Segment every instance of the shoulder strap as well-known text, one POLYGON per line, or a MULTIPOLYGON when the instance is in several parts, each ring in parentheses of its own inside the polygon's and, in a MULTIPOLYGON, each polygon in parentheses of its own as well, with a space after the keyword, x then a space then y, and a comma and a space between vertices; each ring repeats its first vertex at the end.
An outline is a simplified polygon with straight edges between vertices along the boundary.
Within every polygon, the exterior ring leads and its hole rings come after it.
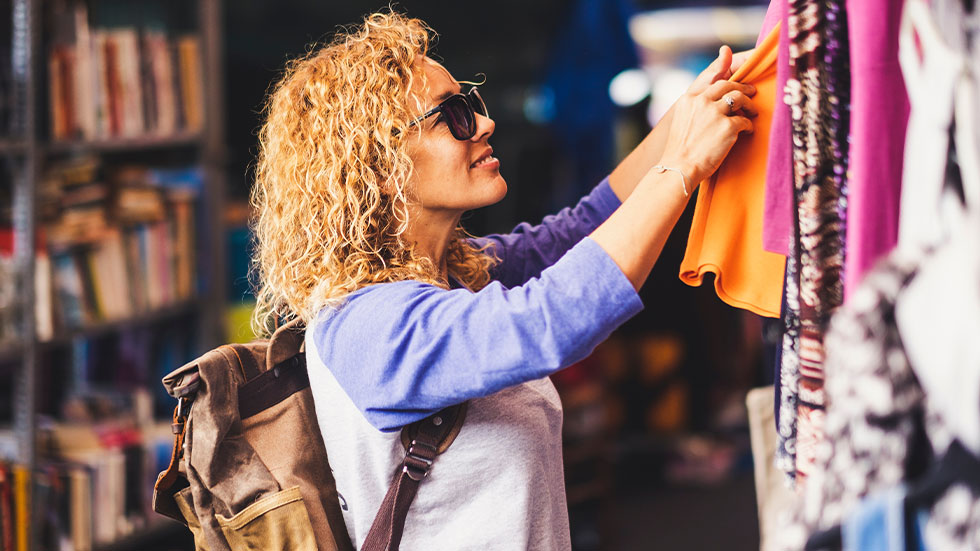
POLYGON ((465 418, 467 404, 463 403, 443 410, 425 419, 407 426, 402 431, 403 444, 407 442, 407 449, 401 470, 396 476, 385 497, 365 540, 362 551, 398 551, 407 513, 416 494, 420 483, 427 475, 436 457, 447 449, 458 434, 465 418))

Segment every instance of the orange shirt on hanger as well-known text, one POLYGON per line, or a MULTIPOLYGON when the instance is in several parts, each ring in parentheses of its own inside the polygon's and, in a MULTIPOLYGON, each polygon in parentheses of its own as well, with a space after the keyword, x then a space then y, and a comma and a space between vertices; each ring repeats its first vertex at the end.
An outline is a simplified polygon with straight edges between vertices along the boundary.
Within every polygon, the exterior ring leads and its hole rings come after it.
POLYGON ((779 25, 777 25, 729 80, 755 85, 756 91, 753 101, 759 115, 753 119, 754 130, 752 134, 743 133, 717 172, 700 186, 685 255, 680 267, 680 279, 689 286, 700 286, 707 272, 715 273, 715 289, 719 297, 728 304, 767 317, 780 317, 785 261, 785 256, 764 250, 762 238, 764 196, 770 128, 776 97, 776 63, 778 52, 779 25))

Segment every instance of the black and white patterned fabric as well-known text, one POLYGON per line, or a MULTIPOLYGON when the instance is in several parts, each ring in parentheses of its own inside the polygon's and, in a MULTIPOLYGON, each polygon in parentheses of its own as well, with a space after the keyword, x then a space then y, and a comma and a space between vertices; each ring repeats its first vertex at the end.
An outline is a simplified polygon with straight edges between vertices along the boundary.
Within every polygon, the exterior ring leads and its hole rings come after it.
MULTIPOLYGON (((817 448, 815 469, 805 488, 799 508, 791 513, 786 527, 781 532, 781 549, 802 549, 809 534, 841 523, 863 497, 895 485, 914 475, 908 471, 913 454, 929 453, 929 443, 915 437, 922 426, 932 443, 949 442, 953 437, 918 381, 903 347, 903 339, 895 320, 896 302, 923 264, 930 261, 935 253, 896 251, 871 271, 846 304, 833 319, 826 337, 826 384, 827 404, 824 439, 817 448)), ((980 549, 980 501, 963 485, 953 485, 933 506, 925 532, 927 549, 947 551, 980 549)))

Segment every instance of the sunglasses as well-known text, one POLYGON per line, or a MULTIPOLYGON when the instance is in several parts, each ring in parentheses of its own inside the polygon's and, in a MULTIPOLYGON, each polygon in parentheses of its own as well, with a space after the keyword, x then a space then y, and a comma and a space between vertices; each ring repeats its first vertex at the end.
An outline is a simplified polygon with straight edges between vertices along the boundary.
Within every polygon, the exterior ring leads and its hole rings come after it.
POLYGON ((485 103, 475 85, 466 94, 458 93, 448 97, 437 106, 417 118, 410 123, 410 127, 436 114, 441 114, 454 138, 461 141, 470 139, 475 135, 477 127, 475 113, 487 117, 488 113, 485 103))

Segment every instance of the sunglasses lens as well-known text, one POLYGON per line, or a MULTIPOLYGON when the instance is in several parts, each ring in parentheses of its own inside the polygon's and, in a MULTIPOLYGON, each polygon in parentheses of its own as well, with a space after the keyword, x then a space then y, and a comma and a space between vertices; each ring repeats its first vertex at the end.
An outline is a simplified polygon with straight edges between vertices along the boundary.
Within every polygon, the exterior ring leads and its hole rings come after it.
POLYGON ((453 136, 459 140, 463 140, 470 139, 475 133, 476 127, 476 123, 473 111, 467 101, 463 99, 463 96, 458 95, 450 98, 442 104, 441 110, 447 124, 453 136))
POLYGON ((466 96, 467 103, 468 103, 474 112, 486 117, 488 116, 488 111, 485 102, 475 86, 466 96))

